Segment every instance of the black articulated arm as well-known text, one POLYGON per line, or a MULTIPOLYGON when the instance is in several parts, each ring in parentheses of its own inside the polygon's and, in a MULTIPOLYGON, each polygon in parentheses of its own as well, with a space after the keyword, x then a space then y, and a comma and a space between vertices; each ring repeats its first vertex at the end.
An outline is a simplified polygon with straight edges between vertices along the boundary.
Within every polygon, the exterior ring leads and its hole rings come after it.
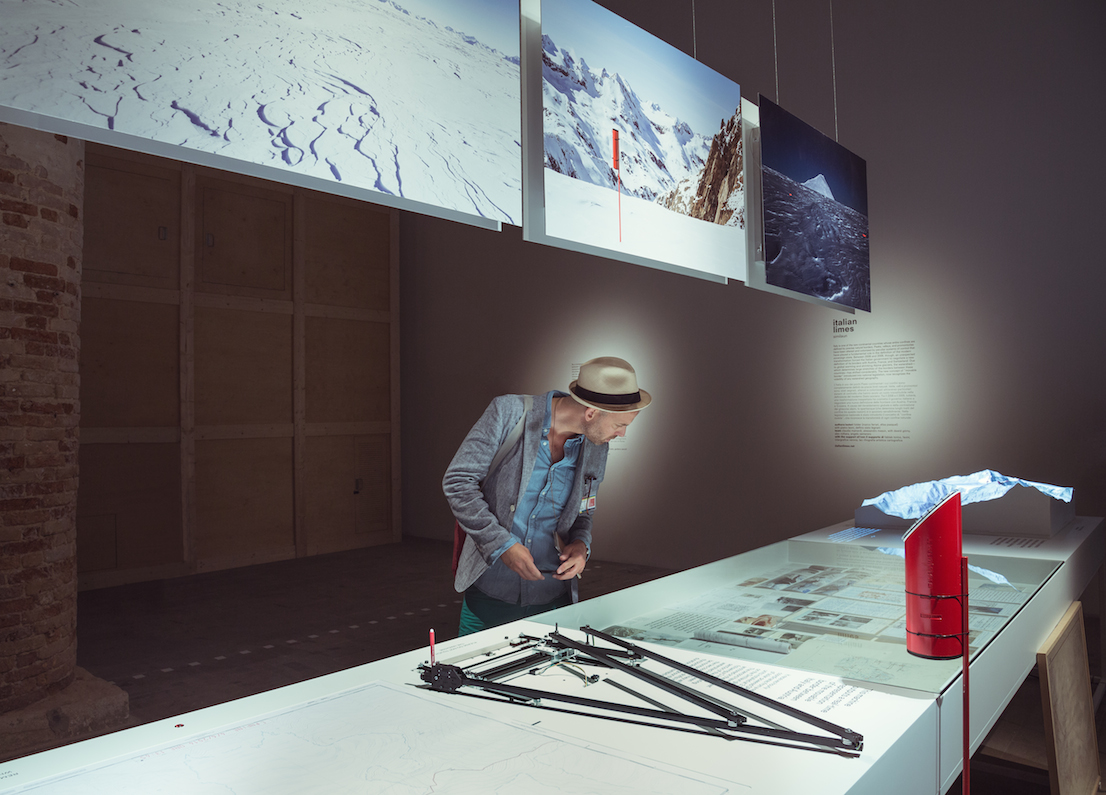
MULTIPOLYGON (((864 746, 862 735, 639 646, 586 626, 580 631, 621 648, 604 648, 591 643, 580 643, 555 630, 542 639, 529 638, 525 648, 500 658, 477 660, 465 667, 441 663, 419 666, 420 677, 428 689, 446 693, 478 695, 528 706, 697 733, 730 739, 750 739, 804 749, 857 757, 864 746), (610 685, 653 706, 647 707, 519 686, 502 680, 526 673, 534 674, 558 664, 599 666, 629 676, 718 717, 684 713, 609 679, 610 685), (652 660, 824 732, 825 735, 794 731, 657 672, 646 669, 642 663, 652 660), (557 702, 581 709, 571 709, 552 707, 542 702, 557 702)), ((587 682, 599 681, 597 677, 578 675, 587 682)))

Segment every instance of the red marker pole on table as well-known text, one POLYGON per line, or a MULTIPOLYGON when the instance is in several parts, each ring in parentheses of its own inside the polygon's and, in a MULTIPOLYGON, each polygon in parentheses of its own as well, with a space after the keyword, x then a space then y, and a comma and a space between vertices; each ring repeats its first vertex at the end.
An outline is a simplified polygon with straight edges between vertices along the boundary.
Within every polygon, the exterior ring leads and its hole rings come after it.
POLYGON ((969 612, 968 598, 969 594, 968 577, 968 560, 967 556, 962 556, 961 562, 962 596, 962 634, 963 708, 962 745, 962 791, 964 795, 970 795, 970 721, 969 714, 970 706, 969 687, 970 647, 969 612))
POLYGON ((619 241, 622 242, 621 224, 620 185, 621 187, 620 175, 619 131, 612 128, 613 144, 613 167, 616 173, 618 188, 618 219, 619 241))
POLYGON ((430 659, 431 666, 435 665, 435 637, 434 630, 430 628, 429 633, 430 659))

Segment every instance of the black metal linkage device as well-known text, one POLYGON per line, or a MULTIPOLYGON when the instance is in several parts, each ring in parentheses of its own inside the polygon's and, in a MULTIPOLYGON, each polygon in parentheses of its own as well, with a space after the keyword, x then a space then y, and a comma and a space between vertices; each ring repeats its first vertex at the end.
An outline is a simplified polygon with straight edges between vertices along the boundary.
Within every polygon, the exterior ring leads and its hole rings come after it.
POLYGON ((571 710, 559 710, 671 729, 676 728, 731 739, 762 738, 809 750, 819 750, 857 757, 863 746, 863 737, 857 733, 713 676, 705 672, 589 627, 581 627, 582 633, 622 648, 602 648, 592 642, 580 643, 555 630, 544 639, 527 638, 526 654, 512 661, 483 660, 463 668, 442 663, 419 666, 420 676, 430 690, 467 695, 479 695, 461 688, 472 688, 506 701, 539 708, 557 709, 543 705, 541 701, 553 701, 597 711, 601 714, 571 710), (597 666, 618 671, 692 704, 718 717, 685 714, 611 680, 618 689, 657 707, 651 708, 513 685, 500 680, 528 670, 533 671, 563 662, 597 666), (830 736, 798 732, 734 706, 662 674, 642 668, 642 663, 650 659, 824 731, 830 736), (618 715, 628 715, 647 720, 629 720, 618 715), (748 718, 767 725, 749 725, 748 718))
POLYGON ((860 734, 790 706, 714 676, 660 654, 627 642, 614 636, 589 627, 582 627, 581 631, 588 635, 632 650, 637 653, 714 685, 739 695, 840 737, 846 743, 855 744, 858 750, 862 746, 863 738, 860 734))

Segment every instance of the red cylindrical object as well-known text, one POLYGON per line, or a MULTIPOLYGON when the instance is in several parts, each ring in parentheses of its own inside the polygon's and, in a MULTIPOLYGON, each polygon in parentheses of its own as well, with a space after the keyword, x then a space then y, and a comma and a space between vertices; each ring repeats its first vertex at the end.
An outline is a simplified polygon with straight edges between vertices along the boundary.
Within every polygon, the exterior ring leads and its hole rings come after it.
POLYGON ((614 169, 618 170, 620 166, 619 149, 619 131, 616 129, 612 129, 613 139, 613 153, 612 160, 614 169))
POLYGON ((906 635, 908 652, 916 656, 932 659, 955 659, 963 653, 962 635, 965 631, 963 616, 964 583, 961 576, 962 539, 960 493, 956 491, 919 520, 905 535, 906 583, 906 635))

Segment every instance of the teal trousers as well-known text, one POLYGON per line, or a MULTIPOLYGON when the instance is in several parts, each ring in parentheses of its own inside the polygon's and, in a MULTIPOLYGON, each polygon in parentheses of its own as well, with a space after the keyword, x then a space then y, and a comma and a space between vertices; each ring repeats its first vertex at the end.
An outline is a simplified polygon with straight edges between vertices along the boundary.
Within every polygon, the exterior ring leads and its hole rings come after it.
POLYGON ((571 593, 567 592, 561 597, 548 603, 537 605, 523 605, 507 603, 486 595, 473 586, 466 591, 462 606, 458 637, 528 617, 571 604, 571 593))

